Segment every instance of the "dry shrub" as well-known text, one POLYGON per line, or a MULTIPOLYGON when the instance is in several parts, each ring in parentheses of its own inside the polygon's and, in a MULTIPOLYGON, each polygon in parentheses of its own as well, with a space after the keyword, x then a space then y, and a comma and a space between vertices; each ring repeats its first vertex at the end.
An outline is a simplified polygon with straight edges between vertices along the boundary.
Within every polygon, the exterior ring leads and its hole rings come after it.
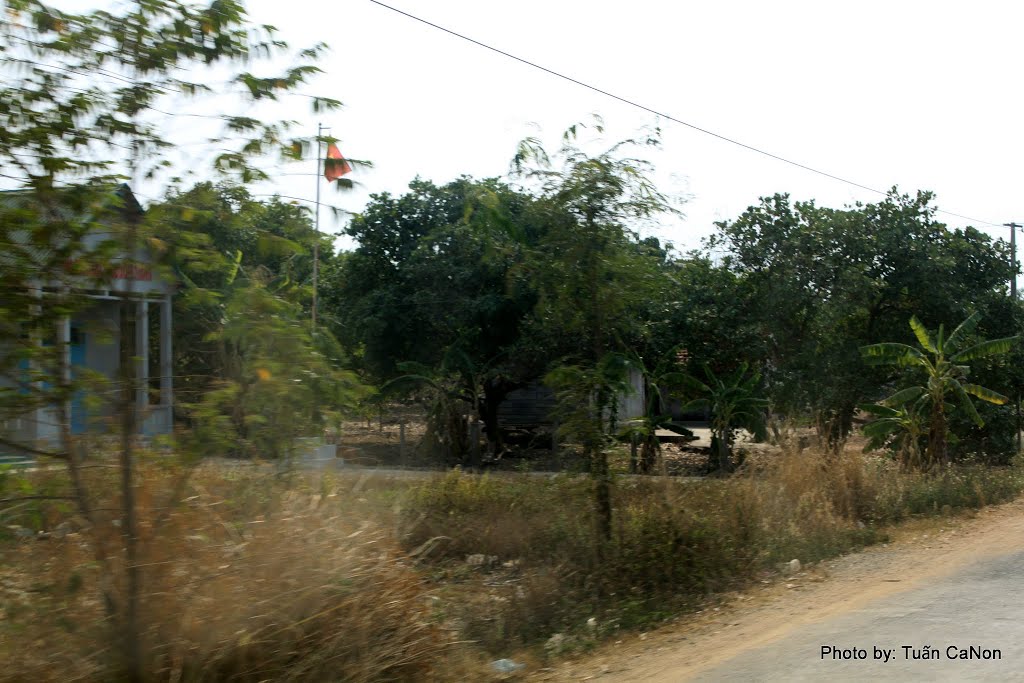
POLYGON ((730 482, 730 496, 750 509, 743 517, 756 520, 752 529, 747 531, 748 541, 757 551, 755 565, 769 567, 778 562, 798 558, 806 562, 828 557, 873 540, 874 532, 860 524, 857 512, 872 489, 862 460, 857 456, 836 458, 813 450, 786 450, 759 473, 739 477, 730 482))
POLYGON ((614 491, 614 527, 611 542, 599 543, 594 522, 592 484, 588 478, 520 476, 480 477, 454 472, 418 486, 403 514, 402 539, 407 548, 431 548, 418 558, 442 570, 445 583, 465 582, 467 587, 454 608, 465 634, 496 654, 514 643, 536 642, 558 632, 580 630, 590 616, 602 623, 637 627, 695 603, 709 593, 735 586, 794 558, 810 563, 880 539, 879 526, 913 514, 939 512, 947 505, 954 509, 1010 499, 1024 488, 1021 472, 966 466, 934 476, 903 474, 891 463, 850 449, 838 454, 811 449, 788 448, 756 468, 726 480, 682 481, 669 478, 633 477, 618 479, 614 491), (495 569, 475 581, 467 577, 465 557, 476 554, 520 562, 522 575, 510 577, 495 569))
MULTIPOLYGON (((174 470, 152 464, 141 469, 137 488, 140 518, 141 615, 142 638, 152 679, 169 681, 272 680, 416 681, 449 680, 453 667, 473 667, 451 648, 450 636, 433 620, 421 577, 410 567, 388 530, 359 512, 360 492, 343 486, 282 485, 263 472, 202 467, 185 488, 185 504, 162 507, 179 481, 174 470)), ((32 595, 27 607, 14 615, 8 598, 0 652, 5 658, 4 676, 12 680, 108 680, 118 675, 103 610, 95 595, 99 573, 92 559, 86 534, 104 536, 103 530, 85 529, 47 541, 16 541, 4 547, 4 561, 17 561, 19 574, 45 587, 45 595, 32 595)), ((103 523, 115 537, 118 531, 109 515, 103 523)))
POLYGON ((474 476, 454 469, 446 475, 432 479, 415 489, 404 511, 401 528, 403 543, 409 548, 423 547, 435 539, 439 540, 429 553, 432 558, 464 559, 467 555, 478 554, 497 557, 501 560, 539 560, 546 564, 558 561, 550 552, 557 547, 557 557, 565 557, 565 552, 581 543, 587 548, 592 548, 590 538, 593 522, 589 507, 579 504, 590 495, 592 484, 588 477, 559 475, 553 477, 526 475, 474 476))

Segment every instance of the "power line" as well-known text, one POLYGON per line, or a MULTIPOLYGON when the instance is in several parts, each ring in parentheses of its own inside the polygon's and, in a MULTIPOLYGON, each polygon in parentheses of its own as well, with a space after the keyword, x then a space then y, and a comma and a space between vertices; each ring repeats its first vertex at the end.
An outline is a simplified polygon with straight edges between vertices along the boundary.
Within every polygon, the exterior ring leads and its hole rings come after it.
MULTIPOLYGON (((498 54, 623 103, 715 138, 803 170, 874 193, 886 196, 887 192, 812 167, 764 150, 677 118, 642 104, 510 53, 445 27, 376 0, 369 0, 371 3, 498 54)), ((937 208, 937 212, 971 222, 997 227, 1003 227, 998 223, 977 219, 937 208)))

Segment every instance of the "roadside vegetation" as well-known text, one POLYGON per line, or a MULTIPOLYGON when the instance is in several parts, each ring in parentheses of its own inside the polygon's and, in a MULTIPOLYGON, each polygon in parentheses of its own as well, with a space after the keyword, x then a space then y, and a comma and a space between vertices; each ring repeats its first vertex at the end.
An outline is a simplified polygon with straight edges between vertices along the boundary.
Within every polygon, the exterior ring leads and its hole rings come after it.
MULTIPOLYGON (((480 476, 458 471, 413 478, 369 473, 303 475, 282 481, 271 466, 212 461, 198 466, 180 489, 182 471, 152 452, 140 456, 139 487, 140 640, 148 678, 159 681, 304 680, 340 677, 352 681, 490 680, 501 677, 488 663, 505 657, 538 665, 564 653, 585 649, 624 630, 648 627, 704 605, 717 594, 763 580, 782 580, 792 559, 808 564, 886 539, 887 527, 910 517, 953 514, 1012 499, 1024 489, 1024 472, 1016 468, 964 464, 931 475, 904 471, 897 463, 849 448, 839 458, 789 445, 731 477, 700 480, 626 476, 624 453, 613 455, 613 532, 607 541, 598 534, 592 480, 585 474, 540 475, 508 473, 480 476), (161 502, 177 492, 181 503, 167 508, 161 502)), ((29 499, 5 511, 0 543, 0 603, 4 611, 0 655, 7 664, 0 680, 107 680, 119 666, 94 587, 105 579, 90 551, 90 534, 118 535, 115 498, 97 500, 98 526, 88 526, 66 501, 29 499)), ((5 471, 0 496, 58 496, 69 487, 65 474, 55 470, 21 474, 5 471)), ((95 469, 88 475, 95 490, 116 492, 115 469, 95 469)))
POLYGON ((0 468, 0 680, 245 681, 282 680, 418 681, 484 680, 520 670, 507 654, 537 662, 694 607, 714 594, 773 576, 791 561, 814 562, 885 538, 886 527, 916 515, 944 515, 1011 500, 1024 486, 1019 466, 1024 355, 1019 338, 1024 307, 1007 289, 1019 269, 1006 241, 939 222, 933 195, 894 188, 876 203, 830 208, 780 194, 761 198, 687 254, 652 235, 683 203, 657 187, 644 152, 662 145, 657 126, 608 142, 599 116, 567 127, 554 147, 538 137, 522 140, 504 178, 412 181, 402 194, 378 193, 342 229, 356 247, 340 253, 307 211, 283 197, 258 198, 250 184, 270 180, 260 158, 315 161, 333 137, 292 137, 288 121, 263 120, 260 105, 299 91, 319 115, 341 104, 303 92, 326 45, 291 52, 269 26, 252 26, 241 5, 130 1, 112 12, 68 13, 30 0, 11 0, 0 20, 0 178, 0 284, 0 454, 32 468, 0 468), (211 90, 188 74, 221 71, 240 113, 214 114, 211 180, 183 185, 164 118, 211 90), (132 287, 139 272, 174 283, 172 344, 152 354, 138 324, 153 312, 132 287), (694 478, 668 476, 662 439, 685 435, 695 418, 712 433, 694 478), (351 464, 423 465, 452 472, 381 476, 307 470, 310 449, 324 446, 351 464), (154 391, 167 395, 174 379, 173 431, 140 439, 154 391), (360 444, 354 426, 400 409, 404 416, 388 443, 360 444), (117 373, 85 367, 79 334, 117 348, 117 373), (161 195, 137 206, 121 183, 128 177, 163 182, 161 195), (43 421, 56 430, 52 438, 37 439, 22 427, 43 421), (112 327, 96 314, 97 296, 109 302, 112 327), (501 412, 520 390, 518 422, 501 412), (557 472, 531 473, 544 458, 557 472))

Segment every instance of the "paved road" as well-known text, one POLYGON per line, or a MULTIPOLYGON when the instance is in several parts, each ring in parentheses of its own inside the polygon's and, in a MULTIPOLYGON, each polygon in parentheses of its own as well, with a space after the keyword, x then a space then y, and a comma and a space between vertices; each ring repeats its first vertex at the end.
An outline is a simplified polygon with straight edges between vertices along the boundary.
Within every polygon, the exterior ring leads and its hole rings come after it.
POLYGON ((822 622, 804 625, 776 643, 746 651, 698 675, 693 681, 987 681, 1024 680, 1024 552, 1017 552, 985 560, 922 587, 883 597, 856 610, 822 622), (866 659, 834 658, 831 650, 823 655, 822 646, 848 651, 856 647, 866 659), (984 658, 986 650, 992 659, 959 659, 961 649, 969 651, 973 645, 984 658), (922 656, 926 645, 938 656, 915 660, 914 655, 922 656), (891 650, 889 662, 878 651, 891 650))

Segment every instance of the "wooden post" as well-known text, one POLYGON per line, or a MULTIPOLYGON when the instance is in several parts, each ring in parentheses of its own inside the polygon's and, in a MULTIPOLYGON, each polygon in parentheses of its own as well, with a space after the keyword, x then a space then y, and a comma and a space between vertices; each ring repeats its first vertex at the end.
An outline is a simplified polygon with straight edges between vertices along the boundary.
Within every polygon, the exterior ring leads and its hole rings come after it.
POLYGON ((638 459, 637 452, 638 448, 637 441, 637 437, 635 433, 632 433, 630 441, 630 459, 629 470, 631 474, 636 474, 638 470, 638 459))

